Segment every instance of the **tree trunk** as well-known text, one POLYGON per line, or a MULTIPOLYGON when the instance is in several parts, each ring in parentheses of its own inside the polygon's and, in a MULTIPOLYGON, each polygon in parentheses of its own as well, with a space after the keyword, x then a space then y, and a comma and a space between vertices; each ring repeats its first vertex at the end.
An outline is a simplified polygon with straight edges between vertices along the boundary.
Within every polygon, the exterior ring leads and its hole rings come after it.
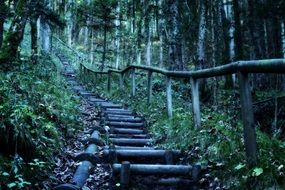
POLYGON ((163 58, 164 42, 164 38, 163 34, 164 36, 163 30, 164 30, 163 26, 164 28, 164 24, 165 22, 164 21, 162 7, 162 0, 159 0, 158 5, 158 10, 159 8, 158 15, 158 27, 159 43, 159 65, 162 69, 163 65, 163 60, 164 56, 163 58))
POLYGON ((241 30, 240 13, 239 3, 238 0, 233 0, 233 4, 234 18, 234 29, 235 27, 234 34, 234 40, 235 48, 234 50, 236 55, 235 55, 234 59, 235 61, 244 59, 243 58, 243 40, 241 30))
POLYGON ((3 40, 4 30, 4 23, 6 15, 6 8, 4 0, 0 0, 0 48, 1 48, 3 40))
MULTIPOLYGON (((228 1, 226 0, 224 0, 221 9, 220 7, 221 11, 223 26, 223 34, 224 44, 223 59, 223 63, 226 64, 230 62, 230 39, 229 30, 231 23, 231 22, 229 19, 229 8, 228 1)), ((234 87, 233 86, 233 80, 232 75, 229 75, 225 76, 225 87, 226 89, 234 87)))
POLYGON ((145 18, 144 22, 145 26, 145 32, 144 30, 145 36, 144 34, 145 38, 145 55, 146 65, 151 65, 151 44, 150 27, 150 18, 149 14, 150 16, 149 9, 149 0, 145 0, 144 11, 144 18, 145 18))
POLYGON ((139 21, 138 19, 137 34, 137 49, 136 47, 137 55, 137 64, 139 64, 140 66, 141 62, 141 53, 142 49, 141 51, 142 47, 141 49, 142 39, 142 28, 143 16, 142 7, 143 3, 142 0, 139 4, 139 5, 138 9, 139 8, 138 12, 140 12, 139 21))
MULTIPOLYGON (((211 8, 211 34, 212 54, 212 67, 215 67, 216 65, 216 55, 217 51, 216 36, 216 28, 215 19, 218 18, 216 11, 216 5, 213 1, 212 3, 211 8)), ((213 79, 213 88, 212 86, 213 92, 213 106, 216 111, 217 107, 217 85, 217 79, 215 76, 213 79)))
POLYGON ((32 17, 30 21, 31 33, 31 53, 32 61, 33 63, 37 63, 37 55, 38 51, 37 40, 38 38, 37 33, 38 35, 37 26, 37 19, 35 16, 33 19, 32 17))
POLYGON ((205 46, 206 28, 206 18, 205 4, 204 0, 201 0, 200 3, 200 19, 199 23, 198 40, 198 49, 197 47, 198 64, 196 65, 196 69, 200 69, 204 68, 205 54, 205 46))
MULTIPOLYGON (((207 28, 206 23, 206 11, 205 2, 206 1, 202 0, 200 1, 199 2, 199 23, 198 36, 197 53, 198 61, 195 66, 196 71, 197 70, 206 68, 205 67, 205 60, 206 58, 205 53, 205 49, 206 31, 207 28)), ((203 100, 208 94, 206 91, 206 87, 207 83, 206 79, 203 79, 199 81, 200 91, 202 99, 203 100)))
POLYGON ((4 19, 0 19, 0 49, 2 46, 4 32, 4 19))
POLYGON ((258 2, 254 0, 248 0, 248 24, 250 36, 251 48, 251 59, 260 59, 263 57, 262 54, 261 46, 260 42, 261 38, 259 34, 259 29, 261 28, 258 28, 257 24, 259 21, 256 14, 256 7, 258 6, 258 2))
POLYGON ((89 45, 90 49, 89 49, 90 51, 90 60, 91 66, 94 62, 94 53, 95 49, 94 46, 95 32, 93 28, 90 28, 90 32, 89 36, 90 40, 90 47, 89 45))
POLYGON ((51 50, 51 30, 49 25, 41 18, 40 19, 40 36, 42 49, 47 52, 50 52, 51 50))
POLYGON ((282 37, 282 50, 283 58, 285 58, 285 26, 284 21, 281 21, 281 29, 282 33, 281 31, 282 35, 281 34, 282 37))
POLYGON ((263 23, 264 32, 264 36, 265 50, 265 58, 267 58, 268 60, 269 56, 268 41, 268 31, 267 20, 264 20, 263 23))
POLYGON ((103 49, 102 61, 101 70, 103 71, 105 66, 106 54, 107 39, 107 27, 105 22, 104 29, 104 34, 103 49))
POLYGON ((115 41, 116 49, 116 66, 115 66, 117 70, 119 68, 120 54, 120 46, 121 30, 120 14, 121 10, 121 1, 119 0, 116 12, 117 14, 116 21, 115 19, 116 31, 116 43, 115 41))
POLYGON ((3 42, 2 47, 0 53, 0 64, 6 63, 12 61, 18 53, 18 48, 23 38, 23 36, 27 20, 27 10, 26 10, 28 2, 27 0, 19 0, 17 6, 15 15, 9 29, 8 33, 3 42))
POLYGON ((179 29, 179 23, 178 18, 179 14, 178 9, 178 0, 167 0, 168 7, 169 11, 168 25, 169 35, 169 69, 172 70, 184 70, 184 66, 182 62, 181 49, 182 45, 181 44, 181 37, 179 29))

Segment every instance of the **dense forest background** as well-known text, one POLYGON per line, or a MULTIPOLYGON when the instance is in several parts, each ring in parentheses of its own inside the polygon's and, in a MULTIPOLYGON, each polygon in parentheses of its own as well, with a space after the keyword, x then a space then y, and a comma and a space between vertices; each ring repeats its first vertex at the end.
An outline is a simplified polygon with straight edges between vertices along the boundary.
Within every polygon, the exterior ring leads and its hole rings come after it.
MULTIPOLYGON (((189 71, 215 67, 242 60, 251 60, 285 58, 285 0, 140 0, 0 0, 0 119, 0 189, 11 188, 42 188, 41 181, 46 179, 52 169, 48 162, 54 163, 54 155, 58 154, 65 138, 79 129, 76 107, 80 100, 65 89, 65 82, 59 75, 61 67, 57 54, 62 53, 66 55, 77 69, 80 62, 95 70, 103 71, 109 68, 121 69, 132 64, 153 66, 178 71, 189 71), (38 176, 31 175, 34 171, 43 174, 38 176), (33 171, 26 169, 33 167, 33 171)), ((91 78, 86 81, 89 88, 102 95, 129 103, 138 111, 150 119, 151 133, 164 147, 177 147, 189 152, 189 161, 210 165, 209 174, 204 179, 219 177, 217 183, 223 183, 225 189, 284 189, 285 185, 284 177, 285 151, 284 139, 285 135, 284 106, 285 76, 273 74, 258 74, 250 76, 259 145, 259 165, 254 168, 247 168, 244 156, 238 97, 238 81, 236 75, 200 80, 200 92, 203 114, 203 129, 192 129, 191 113, 188 109, 191 99, 188 88, 189 81, 175 81, 173 86, 175 111, 172 122, 168 122, 164 113, 157 113, 165 109, 164 78, 157 76, 152 90, 155 97, 151 105, 143 104, 146 79, 138 79, 137 92, 135 97, 125 96, 125 92, 118 92, 118 87, 113 87, 111 93, 105 92, 106 80, 103 76, 94 83, 91 78)))

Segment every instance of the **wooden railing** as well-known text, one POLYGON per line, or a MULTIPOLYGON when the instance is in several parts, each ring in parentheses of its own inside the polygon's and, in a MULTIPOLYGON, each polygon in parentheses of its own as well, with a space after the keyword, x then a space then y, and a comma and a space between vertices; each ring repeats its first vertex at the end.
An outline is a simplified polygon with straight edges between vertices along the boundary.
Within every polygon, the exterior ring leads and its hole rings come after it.
POLYGON ((241 108, 244 134, 244 138, 247 160, 249 165, 252 166, 257 164, 257 153, 256 136, 254 122, 251 91, 248 74, 251 73, 276 73, 285 74, 285 59, 271 59, 269 60, 263 60, 241 61, 235 62, 225 65, 212 68, 194 71, 169 71, 155 67, 139 65, 131 65, 121 70, 110 69, 106 71, 95 71, 87 67, 82 63, 80 63, 80 73, 86 75, 86 72, 92 72, 96 76, 99 74, 108 76, 107 89, 109 92, 111 88, 111 77, 112 73, 120 74, 120 78, 119 85, 121 90, 123 90, 123 83, 124 75, 129 71, 131 71, 132 85, 131 95, 134 96, 136 92, 135 76, 135 70, 142 70, 148 72, 147 79, 147 99, 149 104, 151 102, 152 90, 152 73, 158 73, 164 75, 166 79, 167 109, 169 117, 172 117, 172 104, 171 81, 172 78, 190 79, 192 100, 192 109, 194 122, 194 126, 197 128, 201 127, 201 118, 199 94, 199 79, 204 78, 208 78, 227 75, 237 73, 239 78, 239 85, 241 101, 241 108))

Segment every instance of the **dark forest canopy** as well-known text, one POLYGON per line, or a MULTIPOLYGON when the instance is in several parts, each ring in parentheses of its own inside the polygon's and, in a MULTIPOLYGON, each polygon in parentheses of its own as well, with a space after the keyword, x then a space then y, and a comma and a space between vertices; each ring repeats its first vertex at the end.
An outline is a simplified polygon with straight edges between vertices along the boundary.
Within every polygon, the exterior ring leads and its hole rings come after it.
MULTIPOLYGON (((42 30, 53 29, 48 33, 62 34, 63 30, 56 28, 53 24, 63 26, 63 19, 66 23, 65 36, 65 41, 70 45, 90 54, 90 62, 95 63, 100 62, 102 70, 107 66, 122 67, 135 62, 139 64, 156 65, 174 70, 188 70, 192 68, 206 68, 226 64, 232 61, 239 60, 274 58, 282 58, 284 54, 284 14, 285 4, 283 0, 266 0, 262 1, 254 0, 204 0, 200 1, 156 0, 137 1, 133 0, 99 0, 37 1, 29 0, 7 1, 1 0, 0 29, 0 43, 2 47, 1 56, 3 61, 11 54, 15 54, 21 40, 24 26, 28 23, 36 30, 40 29, 33 26, 40 18, 42 30), (2 45, 3 25, 7 18, 13 21, 2 45), (20 25, 19 31, 14 31, 14 36, 11 30, 15 24, 20 25), (6 47, 13 40, 13 46, 6 47), (102 51, 101 55, 95 52, 102 51)), ((33 29, 31 35, 37 34, 33 29)))

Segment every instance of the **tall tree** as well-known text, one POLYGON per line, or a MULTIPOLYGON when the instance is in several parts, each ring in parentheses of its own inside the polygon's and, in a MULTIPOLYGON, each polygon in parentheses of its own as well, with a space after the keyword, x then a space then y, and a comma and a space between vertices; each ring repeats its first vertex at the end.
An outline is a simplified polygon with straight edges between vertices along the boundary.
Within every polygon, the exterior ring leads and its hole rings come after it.
POLYGON ((198 45, 197 49, 198 63, 196 66, 196 69, 201 69, 204 67, 205 57, 205 48, 206 30, 206 13, 205 0, 201 0, 200 2, 199 0, 199 22, 198 39, 198 45))
POLYGON ((184 66, 182 60, 181 52, 181 48, 182 44, 181 43, 181 39, 179 17, 178 4, 178 0, 167 0, 168 12, 167 19, 168 25, 167 23, 168 28, 168 32, 169 36, 168 38, 169 52, 168 50, 169 56, 169 63, 168 68, 171 70, 184 70, 184 66))
POLYGON ((8 7, 6 5, 4 0, 0 0, 0 48, 1 48, 3 40, 4 30, 4 23, 7 16, 8 11, 8 7))
POLYGON ((16 7, 15 15, 13 19, 10 27, 5 39, 4 38, 3 44, 1 48, 0 55, 0 64, 6 63, 11 61, 11 60, 15 59, 15 55, 18 55, 18 48, 23 38, 23 36, 28 16, 28 5, 29 1, 27 0, 19 0, 16 7))
POLYGON ((144 30, 145 48, 145 61, 146 65, 151 65, 151 36, 150 29, 151 13, 150 8, 151 8, 150 4, 150 0, 144 0, 144 25, 145 29, 144 30))

